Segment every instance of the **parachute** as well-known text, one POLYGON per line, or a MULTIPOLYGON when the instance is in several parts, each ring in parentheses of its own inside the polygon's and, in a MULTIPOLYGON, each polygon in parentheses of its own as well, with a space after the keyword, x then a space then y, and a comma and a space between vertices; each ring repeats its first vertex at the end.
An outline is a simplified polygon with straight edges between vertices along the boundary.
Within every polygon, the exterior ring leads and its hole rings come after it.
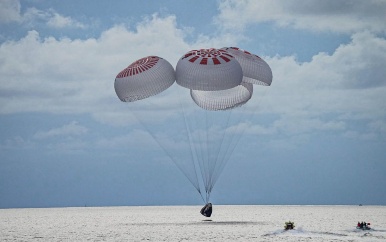
POLYGON ((241 83, 243 75, 241 67, 238 61, 224 50, 210 49, 202 49, 200 50, 194 50, 190 51, 180 58, 176 67, 176 81, 179 85, 187 88, 193 90, 212 91, 216 91, 228 89, 238 86, 241 83))
POLYGON ((260 57, 249 52, 235 47, 227 47, 221 48, 235 57, 235 58, 240 64, 242 68, 243 74, 243 82, 260 85, 266 86, 270 86, 272 82, 272 73, 271 69, 267 63, 262 59, 260 57))
POLYGON ((114 87, 117 95, 122 102, 131 102, 144 99, 162 92, 171 86, 175 80, 174 68, 168 61, 156 56, 148 56, 134 62, 118 74, 115 80, 114 87))
POLYGON ((225 47, 220 49, 211 48, 207 49, 192 50, 183 55, 178 61, 175 70, 171 64, 163 58, 155 56, 149 56, 135 61, 116 76, 114 85, 116 93, 121 101, 130 103, 130 109, 146 130, 196 189, 205 203, 210 205, 210 211, 209 217, 211 213, 210 195, 224 168, 230 159, 255 110, 247 110, 247 102, 252 98, 255 85, 270 86, 272 81, 272 72, 267 63, 258 56, 235 47, 225 47))

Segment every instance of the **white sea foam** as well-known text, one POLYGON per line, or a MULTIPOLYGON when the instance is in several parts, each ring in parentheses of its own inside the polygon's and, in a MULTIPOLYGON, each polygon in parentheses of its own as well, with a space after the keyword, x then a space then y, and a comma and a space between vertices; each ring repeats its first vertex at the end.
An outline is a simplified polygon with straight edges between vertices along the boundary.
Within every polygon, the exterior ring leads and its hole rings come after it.
POLYGON ((214 206, 212 217, 208 219, 199 214, 201 206, 123 207, 67 208, 17 209, 0 209, 0 241, 146 241, 310 241, 386 241, 386 206, 380 206, 222 206, 214 206), (365 231, 355 229, 356 223, 363 220, 371 223, 373 230, 365 231), (283 231, 284 222, 290 220, 295 222, 295 230, 283 231))

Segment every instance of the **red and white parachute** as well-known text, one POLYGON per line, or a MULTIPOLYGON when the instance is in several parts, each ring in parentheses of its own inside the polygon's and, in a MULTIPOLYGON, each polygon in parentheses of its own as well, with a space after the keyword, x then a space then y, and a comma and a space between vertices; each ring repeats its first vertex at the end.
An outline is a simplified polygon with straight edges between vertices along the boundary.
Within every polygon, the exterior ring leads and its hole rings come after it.
MULTIPOLYGON (((136 115, 146 129, 197 190, 205 202, 208 202, 213 188, 226 164, 230 158, 246 126, 245 114, 249 112, 244 109, 247 103, 252 97, 255 85, 264 86, 270 86, 272 82, 272 72, 268 64, 258 56, 234 47, 226 47, 219 49, 206 49, 192 50, 183 55, 178 61, 175 70, 171 64, 161 57, 151 56, 140 59, 131 64, 117 75, 114 84, 116 93, 121 101, 135 103, 144 102, 161 93, 167 95, 167 90, 174 89, 183 94, 187 91, 183 98, 189 98, 190 102, 180 102, 179 110, 175 113, 181 115, 180 128, 175 120, 165 118, 165 122, 157 126, 152 123, 160 118, 149 118, 148 113, 146 117, 140 117, 140 114, 136 115)), ((160 102, 155 101, 154 106, 154 114, 169 107, 159 107, 160 102)), ((173 101, 174 96, 170 94, 173 101)))
POLYGON ((175 74, 173 66, 168 61, 156 56, 149 56, 138 60, 129 65, 129 66, 120 72, 116 77, 114 85, 116 93, 120 100, 126 102, 132 102, 153 96, 169 88, 175 82, 175 74))

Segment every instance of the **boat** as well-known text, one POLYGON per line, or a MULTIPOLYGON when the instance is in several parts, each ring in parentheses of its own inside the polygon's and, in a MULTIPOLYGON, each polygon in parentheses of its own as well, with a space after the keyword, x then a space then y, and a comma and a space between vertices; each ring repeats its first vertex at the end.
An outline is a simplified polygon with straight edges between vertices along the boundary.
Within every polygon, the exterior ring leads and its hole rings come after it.
POLYGON ((369 230, 372 228, 368 226, 371 224, 369 223, 364 222, 360 223, 358 222, 357 226, 355 227, 358 229, 365 230, 369 230))
POLYGON ((370 230, 372 229, 368 226, 366 226, 360 227, 360 226, 356 226, 357 229, 366 230, 370 230))
POLYGON ((295 228, 294 222, 288 221, 289 222, 285 222, 284 229, 287 230, 291 230, 295 228))

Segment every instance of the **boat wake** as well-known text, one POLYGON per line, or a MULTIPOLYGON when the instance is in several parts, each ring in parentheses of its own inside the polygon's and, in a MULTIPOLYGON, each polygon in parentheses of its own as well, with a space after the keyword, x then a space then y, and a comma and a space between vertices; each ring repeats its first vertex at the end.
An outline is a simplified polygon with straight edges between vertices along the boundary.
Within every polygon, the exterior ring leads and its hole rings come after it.
POLYGON ((304 236, 308 237, 321 236, 348 236, 347 234, 331 232, 315 231, 311 231, 303 230, 303 228, 299 227, 301 228, 290 230, 277 230, 271 233, 265 234, 262 236, 282 236, 286 235, 287 236, 300 236, 304 237, 304 236))

